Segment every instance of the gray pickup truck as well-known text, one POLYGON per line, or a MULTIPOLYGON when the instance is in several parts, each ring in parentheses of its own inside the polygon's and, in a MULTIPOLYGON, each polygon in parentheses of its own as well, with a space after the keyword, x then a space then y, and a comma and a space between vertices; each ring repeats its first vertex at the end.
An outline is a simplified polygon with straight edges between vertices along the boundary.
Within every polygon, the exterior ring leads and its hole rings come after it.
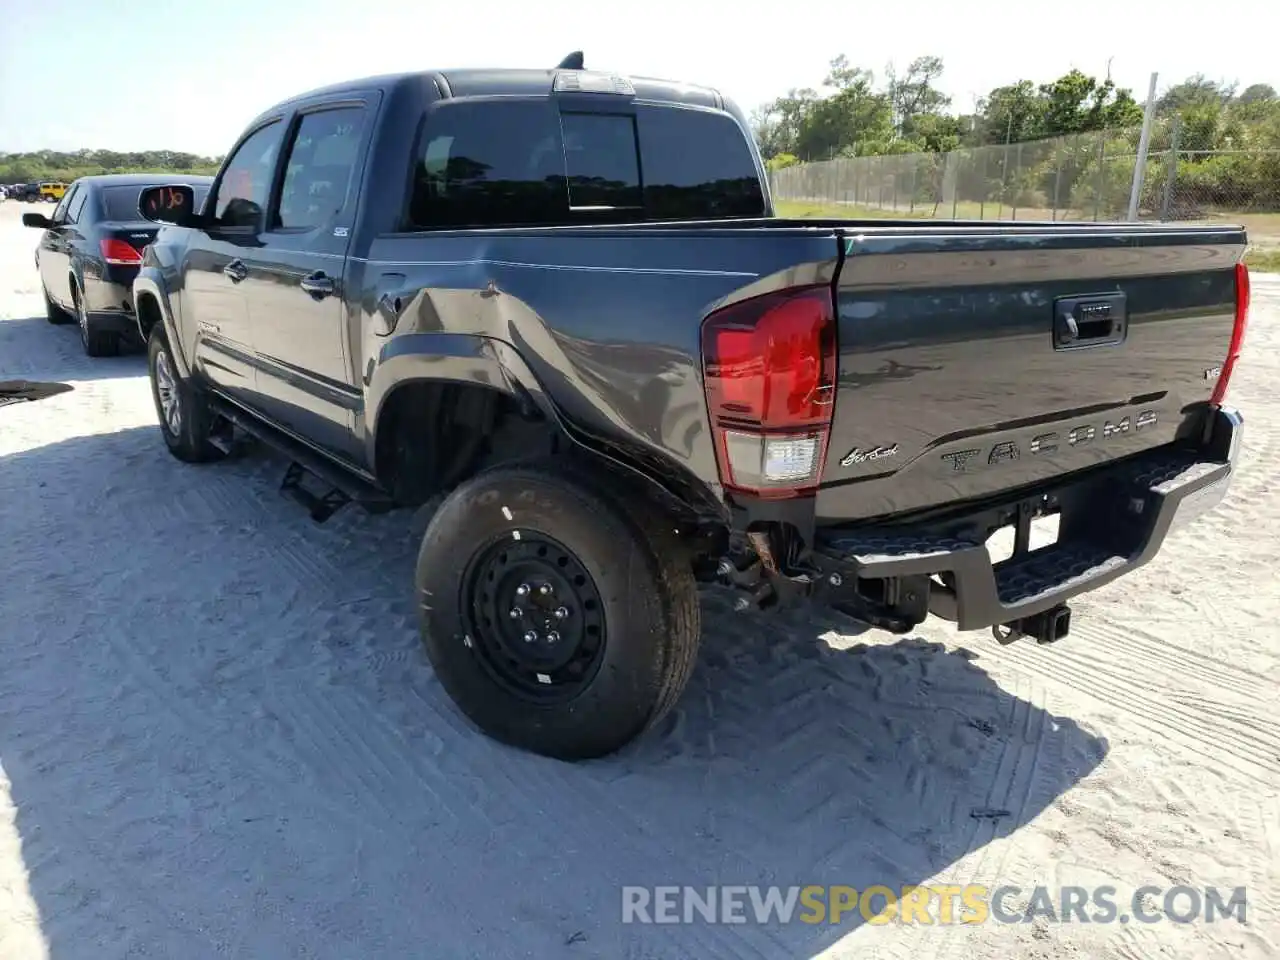
POLYGON ((281 484, 320 520, 351 501, 376 510, 443 499, 423 538, 415 579, 426 652, 449 695, 490 736, 561 759, 613 752, 662 717, 676 702, 697 659, 700 581, 730 585, 744 610, 804 599, 829 604, 889 631, 907 632, 930 614, 1010 640, 1056 641, 1070 630, 1068 601, 1149 561, 1173 526, 1207 510, 1225 494, 1241 442, 1241 416, 1223 403, 1246 325, 1245 233, 1237 226, 776 219, 763 167, 740 109, 715 89, 586 70, 574 55, 553 70, 448 70, 359 80, 301 95, 262 112, 232 147, 201 208, 181 182, 143 191, 141 213, 163 224, 133 286, 164 442, 182 461, 213 461, 246 432, 281 450, 291 463, 281 484), (1033 546, 1032 522, 1056 514, 1056 541, 1033 546), (986 541, 1011 528, 1013 555, 994 563, 986 541))

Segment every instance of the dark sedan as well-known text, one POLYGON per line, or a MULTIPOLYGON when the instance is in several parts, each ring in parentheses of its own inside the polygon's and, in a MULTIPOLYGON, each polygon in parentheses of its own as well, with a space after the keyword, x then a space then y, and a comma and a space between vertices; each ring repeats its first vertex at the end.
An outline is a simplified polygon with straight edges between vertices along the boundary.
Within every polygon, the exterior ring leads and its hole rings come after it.
POLYGON ((142 259, 142 250, 154 239, 158 226, 142 218, 138 208, 139 193, 147 186, 182 182, 195 188, 197 203, 202 203, 213 179, 205 176, 139 174, 91 176, 75 180, 50 216, 34 213, 23 214, 23 225, 44 229, 36 254, 45 300, 47 319, 52 323, 78 322, 85 351, 90 356, 114 355, 118 350, 121 337, 136 334, 131 286, 142 259))

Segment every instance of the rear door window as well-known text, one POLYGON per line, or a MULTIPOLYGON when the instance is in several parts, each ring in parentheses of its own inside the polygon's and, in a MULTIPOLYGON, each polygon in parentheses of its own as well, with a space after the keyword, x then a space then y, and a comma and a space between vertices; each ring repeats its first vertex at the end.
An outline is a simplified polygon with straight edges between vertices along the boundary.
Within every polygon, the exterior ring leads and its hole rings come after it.
POLYGON ((360 148, 363 129, 364 109, 358 106, 325 109, 303 115, 289 151, 278 208, 273 215, 272 229, 313 229, 324 224, 345 207, 360 148))

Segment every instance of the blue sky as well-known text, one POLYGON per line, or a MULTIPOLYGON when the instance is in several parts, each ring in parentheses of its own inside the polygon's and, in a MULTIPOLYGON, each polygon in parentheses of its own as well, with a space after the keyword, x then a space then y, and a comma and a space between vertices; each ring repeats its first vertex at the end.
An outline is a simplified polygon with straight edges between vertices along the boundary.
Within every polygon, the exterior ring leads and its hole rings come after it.
POLYGON ((46 148, 175 149, 211 155, 224 152, 248 119, 278 99, 341 79, 402 70, 474 66, 551 66, 572 49, 585 49, 588 67, 705 83, 720 88, 749 110, 792 86, 818 85, 828 59, 843 51, 853 63, 877 69, 931 52, 945 58, 943 86, 960 108, 971 111, 974 97, 1015 78, 1048 81, 1073 67, 1103 76, 1110 57, 1113 77, 1143 99, 1149 74, 1159 70, 1163 86, 1198 71, 1219 79, 1280 84, 1280 58, 1275 55, 1275 0, 1237 0, 1231 4, 1184 6, 1176 0, 1076 0, 1028 4, 1004 0, 866 2, 719 0, 590 0, 477 0, 473 3, 377 0, 178 0, 137 4, 125 0, 0 0, 0 153, 46 148), (1211 28, 1195 28, 1192 16, 1203 16, 1211 28))

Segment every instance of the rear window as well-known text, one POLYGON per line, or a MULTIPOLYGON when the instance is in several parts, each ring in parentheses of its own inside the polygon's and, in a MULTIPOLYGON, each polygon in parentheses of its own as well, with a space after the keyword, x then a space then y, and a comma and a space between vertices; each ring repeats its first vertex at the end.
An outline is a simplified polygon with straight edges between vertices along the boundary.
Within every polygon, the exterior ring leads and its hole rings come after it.
POLYGON ((535 225, 607 220, 720 219, 764 215, 764 200, 751 149, 738 123, 721 112, 639 104, 633 113, 559 111, 551 100, 445 103, 431 113, 421 142, 408 219, 409 229, 535 225))
MULTIPOLYGON (((140 214, 138 201, 141 191, 151 184, 109 186, 101 188, 103 219, 110 221, 140 221, 144 219, 140 214)), ((208 186, 202 184, 194 186, 195 198, 194 209, 200 210, 208 192, 208 186)), ((158 181, 156 185, 162 183, 181 182, 180 177, 172 181, 158 181)))
POLYGON ((568 181, 568 200, 570 209, 622 208, 639 210, 642 206, 642 198, 635 121, 630 115, 571 113, 561 113, 561 123, 568 181))
POLYGON ((764 197, 749 145, 738 123, 730 116, 717 112, 684 108, 641 107, 637 114, 643 171, 646 215, 653 219, 716 219, 764 216, 764 197))

